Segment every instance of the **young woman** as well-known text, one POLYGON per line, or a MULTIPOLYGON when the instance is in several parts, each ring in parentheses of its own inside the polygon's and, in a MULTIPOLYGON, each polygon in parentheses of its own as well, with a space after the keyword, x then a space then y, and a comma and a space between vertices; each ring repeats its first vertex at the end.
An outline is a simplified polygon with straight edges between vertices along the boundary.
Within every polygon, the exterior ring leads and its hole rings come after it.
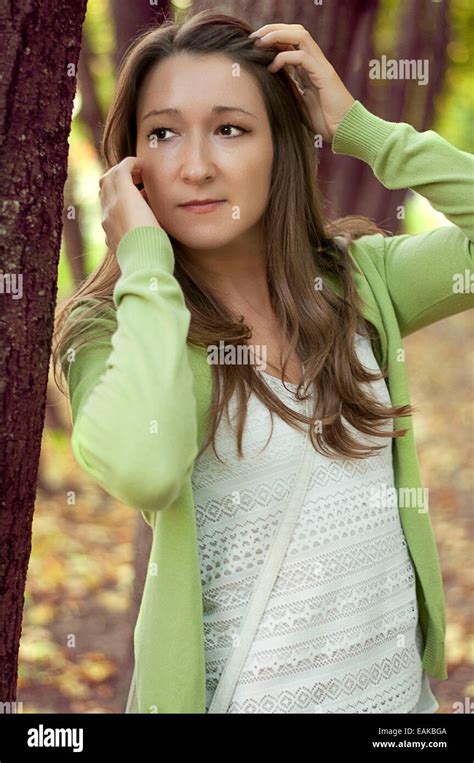
POLYGON ((56 353, 68 382, 74 423, 72 445, 78 463, 113 496, 140 510, 153 531, 151 556, 134 637, 135 665, 127 712, 323 713, 434 712, 438 707, 427 678, 446 679, 444 594, 438 556, 416 454, 402 338, 428 324, 473 306, 472 293, 454 286, 456 277, 472 267, 472 197, 473 157, 454 148, 433 131, 418 133, 410 124, 386 122, 355 101, 307 31, 299 25, 269 24, 258 30, 258 42, 242 20, 208 11, 144 33, 128 52, 120 72, 103 137, 107 170, 99 185, 108 252, 103 262, 62 308, 56 353), (331 224, 323 218, 317 185, 318 135, 336 152, 364 160, 387 188, 414 188, 455 223, 420 236, 388 236, 367 219, 350 218, 331 224))

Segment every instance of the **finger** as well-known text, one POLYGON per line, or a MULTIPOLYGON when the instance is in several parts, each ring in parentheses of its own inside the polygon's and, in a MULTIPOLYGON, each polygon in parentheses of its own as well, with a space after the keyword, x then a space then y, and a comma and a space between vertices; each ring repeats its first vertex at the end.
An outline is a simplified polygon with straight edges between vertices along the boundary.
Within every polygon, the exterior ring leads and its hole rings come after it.
POLYGON ((260 40, 255 41, 257 46, 260 47, 271 48, 275 48, 282 51, 285 50, 297 50, 300 48, 294 44, 279 42, 275 41, 266 43, 267 37, 261 39, 265 40, 264 46, 260 44, 260 40))
MULTIPOLYGON (((262 37, 256 41, 257 46, 267 47, 277 46, 278 44, 290 46, 290 45, 299 50, 304 50, 316 58, 320 64, 329 63, 321 49, 306 29, 300 25, 274 25, 282 28, 280 28, 264 33, 262 37)), ((262 27, 262 30, 258 30, 259 36, 266 27, 262 27)))
POLYGON ((144 161, 142 157, 126 157, 115 167, 120 177, 125 177, 129 178, 131 176, 134 185, 141 184, 143 183, 142 176, 144 161))
POLYGON ((256 44, 260 45, 261 44, 291 44, 298 47, 301 43, 304 34, 306 34, 306 30, 297 28, 292 29, 287 26, 283 29, 274 29, 271 31, 255 33, 255 37, 250 36, 250 39, 255 39, 256 44))
POLYGON ((250 34, 249 37, 256 36, 262 36, 268 33, 275 31, 282 31, 294 29, 299 29, 303 30, 305 28, 299 24, 273 23, 271 24, 267 24, 262 26, 250 34))
POLYGON ((126 173, 136 176, 140 174, 143 168, 144 161, 143 158, 134 156, 132 157, 126 157, 117 165, 117 169, 126 173))
POLYGON ((311 85, 311 81, 306 73, 304 68, 300 65, 296 65, 295 68, 297 70, 299 78, 300 78, 301 85, 304 87, 310 87, 311 85))
POLYGON ((116 166, 126 168, 130 171, 135 167, 139 167, 143 166, 144 161, 142 157, 134 156, 127 156, 116 166))
POLYGON ((317 63, 313 57, 301 50, 295 51, 286 51, 277 54, 270 65, 267 67, 270 72, 275 73, 285 65, 289 64, 295 66, 300 65, 304 68, 305 72, 311 79, 311 83, 317 87, 323 84, 325 73, 317 63))

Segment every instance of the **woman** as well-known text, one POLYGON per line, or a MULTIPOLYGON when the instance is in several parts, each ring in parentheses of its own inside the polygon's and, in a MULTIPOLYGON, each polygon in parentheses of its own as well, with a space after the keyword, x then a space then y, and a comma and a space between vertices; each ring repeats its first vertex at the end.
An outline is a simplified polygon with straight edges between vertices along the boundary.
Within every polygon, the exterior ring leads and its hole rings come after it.
POLYGON ((134 636, 135 666, 127 712, 432 713, 438 706, 427 677, 446 678, 444 593, 436 546, 418 468, 401 337, 473 305, 472 294, 453 288, 453 278, 472 266, 472 211, 467 204, 474 160, 431 131, 420 134, 409 125, 386 122, 355 101, 307 31, 299 25, 270 24, 257 31, 258 42, 240 19, 208 11, 145 33, 128 52, 120 73, 104 133, 105 172, 99 188, 108 252, 98 271, 89 277, 62 309, 63 326, 56 350, 69 385, 74 426, 71 446, 80 465, 116 498, 140 510, 153 531, 150 562, 134 636), (366 218, 348 218, 331 225, 323 216, 316 181, 318 135, 334 150, 366 161, 386 188, 415 188, 455 224, 421 236, 387 236, 366 218))

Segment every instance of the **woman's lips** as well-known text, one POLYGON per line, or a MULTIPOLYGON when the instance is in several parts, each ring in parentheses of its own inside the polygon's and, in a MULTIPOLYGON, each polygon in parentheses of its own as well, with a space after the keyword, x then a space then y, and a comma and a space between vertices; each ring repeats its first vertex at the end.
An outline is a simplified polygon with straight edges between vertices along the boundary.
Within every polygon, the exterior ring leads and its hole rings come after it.
POLYGON ((203 214, 207 212, 211 212, 226 203, 225 199, 224 201, 221 201, 204 204, 194 205, 181 205, 180 208, 184 210, 189 212, 193 212, 199 214, 203 214))

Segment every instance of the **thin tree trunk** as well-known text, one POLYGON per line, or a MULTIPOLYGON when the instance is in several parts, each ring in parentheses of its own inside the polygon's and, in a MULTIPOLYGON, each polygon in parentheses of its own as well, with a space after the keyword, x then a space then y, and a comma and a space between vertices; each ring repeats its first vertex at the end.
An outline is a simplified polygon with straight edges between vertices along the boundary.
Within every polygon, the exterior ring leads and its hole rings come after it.
POLYGON ((90 66, 91 54, 86 34, 83 38, 78 68, 79 72, 79 86, 82 98, 82 104, 79 117, 86 126, 92 138, 99 159, 101 155, 101 145, 104 119, 103 116, 90 66))
POLYGON ((70 170, 64 189, 63 226, 64 245, 66 257, 69 264, 73 280, 77 287, 86 277, 86 268, 83 237, 80 225, 80 210, 79 205, 75 203, 74 194, 74 177, 70 170))
POLYGON ((125 51, 129 44, 135 36, 153 23, 158 25, 171 15, 168 0, 156 0, 152 4, 148 2, 123 2, 123 0, 112 0, 111 7, 114 21, 116 36, 116 63, 119 64, 125 51))

